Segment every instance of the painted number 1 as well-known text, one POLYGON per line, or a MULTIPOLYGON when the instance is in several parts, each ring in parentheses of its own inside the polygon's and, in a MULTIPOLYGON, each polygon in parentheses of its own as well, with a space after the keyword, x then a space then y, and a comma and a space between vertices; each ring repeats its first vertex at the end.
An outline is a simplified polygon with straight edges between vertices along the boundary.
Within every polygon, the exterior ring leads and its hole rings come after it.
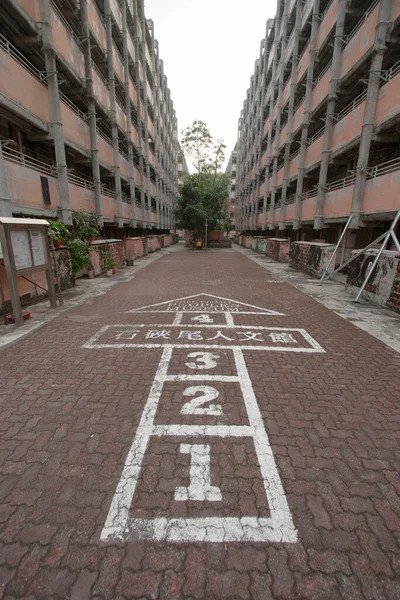
POLYGON ((183 454, 190 454, 191 459, 190 470, 190 483, 188 487, 177 487, 175 490, 174 499, 177 501, 186 501, 190 500, 195 501, 222 501, 222 494, 219 487, 211 485, 210 462, 210 446, 207 444, 188 444, 182 443, 180 446, 180 452, 183 454))
POLYGON ((219 392, 214 388, 210 386, 199 386, 192 386, 186 389, 183 393, 183 395, 193 397, 190 401, 185 403, 182 407, 180 411, 181 414, 206 415, 219 416, 223 414, 222 408, 220 404, 211 404, 207 407, 202 406, 218 398, 219 392), (198 392, 200 392, 201 396, 194 397, 198 392))

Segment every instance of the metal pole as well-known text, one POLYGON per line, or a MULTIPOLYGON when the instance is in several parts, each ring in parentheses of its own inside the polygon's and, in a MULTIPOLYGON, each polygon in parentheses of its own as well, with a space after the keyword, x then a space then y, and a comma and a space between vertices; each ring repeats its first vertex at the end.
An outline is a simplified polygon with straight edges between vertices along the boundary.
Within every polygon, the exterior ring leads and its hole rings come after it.
POLYGON ((341 242, 345 235, 352 219, 352 215, 350 215, 348 220, 344 228, 336 245, 333 253, 329 261, 327 266, 324 270, 321 278, 319 284, 323 284, 322 283, 325 277, 329 270, 331 264, 333 260, 336 255, 341 243, 341 242))
POLYGON ((394 229, 397 225, 397 223, 400 217, 400 209, 396 215, 395 219, 394 219, 390 228, 386 234, 384 240, 378 253, 376 256, 371 268, 366 277, 354 301, 357 302, 362 294, 369 280, 382 253, 386 246, 389 239, 392 235, 394 233, 394 229))
POLYGON ((205 251, 207 251, 207 247, 208 233, 208 221, 206 218, 205 229, 205 251))
POLYGON ((327 274, 327 279, 328 279, 332 278, 334 274, 335 274, 344 268, 359 256, 365 252, 365 251, 379 243, 386 235, 386 233, 379 236, 379 237, 364 248, 358 251, 354 256, 350 258, 344 263, 335 269, 331 274, 327 274))

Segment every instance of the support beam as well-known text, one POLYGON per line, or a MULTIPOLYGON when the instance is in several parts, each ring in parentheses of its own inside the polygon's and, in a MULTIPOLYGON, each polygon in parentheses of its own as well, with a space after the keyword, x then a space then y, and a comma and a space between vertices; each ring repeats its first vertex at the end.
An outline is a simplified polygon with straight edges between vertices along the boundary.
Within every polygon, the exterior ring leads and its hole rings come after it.
POLYGON ((96 126, 96 107, 93 80, 89 25, 87 0, 80 0, 80 12, 83 40, 82 46, 84 55, 86 86, 86 91, 88 106, 89 122, 91 149, 91 160, 94 184, 94 190, 96 213, 98 220, 102 227, 104 222, 100 169, 98 140, 96 126))
POLYGON ((113 169, 116 193, 117 209, 117 224, 119 228, 123 228, 122 207, 122 194, 119 155, 119 140, 117 118, 116 87, 114 66, 113 63, 113 48, 112 27, 113 29, 112 14, 110 4, 110 0, 104 0, 104 7, 105 13, 104 18, 106 31, 107 49, 108 80, 110 92, 110 116, 112 132, 113 160, 114 162, 113 169))
POLYGON ((339 83, 340 62, 343 45, 344 26, 345 22, 347 4, 347 0, 339 0, 338 12, 335 32, 330 85, 325 121, 325 128, 318 186, 318 192, 316 208, 316 213, 314 221, 314 229, 322 229, 323 221, 323 208, 327 189, 326 186, 331 155, 331 145, 334 122, 334 115, 339 83))
POLYGON ((0 143, 0 216, 5 217, 12 217, 11 197, 10 199, 6 173, 1 141, 0 143))
POLYGON ((294 214, 293 230, 298 230, 300 226, 302 206, 302 199, 304 180, 306 167, 305 166, 305 159, 307 148, 307 143, 311 112, 312 93, 313 89, 314 69, 316 58, 316 43, 319 24, 319 12, 320 0, 314 0, 310 40, 308 65, 306 79, 306 87, 304 109, 300 147, 298 172, 296 190, 296 200, 294 214))
POLYGON ((43 46, 50 106, 51 130, 54 142, 58 178, 58 182, 62 220, 67 225, 72 225, 72 218, 69 193, 68 172, 66 158, 64 135, 62 126, 58 80, 57 67, 53 42, 50 12, 50 0, 40 0, 40 11, 42 30, 43 46))
POLYGON ((375 116, 379 90, 380 78, 380 74, 382 67, 384 54, 386 49, 386 41, 391 15, 392 4, 391 0, 381 0, 379 9, 378 22, 376 29, 373 53, 369 76, 367 94, 360 143, 352 202, 352 213, 354 217, 353 227, 359 227, 362 205, 364 196, 368 165, 372 139, 375 126, 375 116))

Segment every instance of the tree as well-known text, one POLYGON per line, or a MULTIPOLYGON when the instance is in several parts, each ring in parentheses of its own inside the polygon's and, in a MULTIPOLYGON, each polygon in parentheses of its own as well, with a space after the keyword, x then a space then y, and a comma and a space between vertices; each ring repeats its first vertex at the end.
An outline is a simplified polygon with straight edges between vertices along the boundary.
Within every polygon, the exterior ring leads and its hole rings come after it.
POLYGON ((183 150, 192 160, 197 173, 186 176, 180 188, 174 211, 177 226, 187 230, 194 231, 201 235, 205 230, 205 225, 207 221, 209 231, 216 229, 224 218, 223 204, 228 194, 228 179, 221 171, 224 158, 224 150, 225 146, 222 141, 213 139, 206 123, 196 119, 191 126, 186 128, 182 133, 181 145, 183 150))

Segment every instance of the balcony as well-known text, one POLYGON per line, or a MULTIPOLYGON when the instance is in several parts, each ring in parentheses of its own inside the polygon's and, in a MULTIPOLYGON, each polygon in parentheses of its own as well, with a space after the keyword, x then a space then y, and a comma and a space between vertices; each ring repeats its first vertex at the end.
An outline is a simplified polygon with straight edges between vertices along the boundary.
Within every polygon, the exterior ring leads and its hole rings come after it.
POLYGON ((89 0, 88 5, 88 14, 89 26, 92 33, 98 44, 105 53, 107 48, 106 34, 102 19, 99 13, 95 4, 94 0, 89 0))
POLYGON ((329 93, 331 78, 331 73, 332 61, 330 61, 325 67, 323 71, 319 74, 318 78, 314 82, 314 88, 312 94, 312 101, 311 99, 312 111, 313 111, 326 99, 329 93))
POLYGON ((317 51, 321 48, 324 42, 334 27, 335 27, 338 13, 339 2, 335 1, 330 4, 324 14, 317 33, 316 47, 317 51))
POLYGON ((295 133, 299 128, 302 125, 304 113, 304 104, 305 106, 304 100, 297 109, 294 116, 293 123, 293 128, 292 132, 295 133))
POLYGON ((312 137, 308 139, 308 146, 306 151, 305 160, 305 167, 308 168, 317 163, 321 160, 324 138, 325 127, 322 127, 319 131, 315 133, 312 137))
POLYGON ((74 32, 69 26, 64 18, 52 3, 50 13, 54 47, 63 58, 71 70, 79 80, 83 80, 85 77, 85 70, 83 54, 77 40, 75 38, 74 32))
POLYGON ((35 22, 39 22, 40 20, 40 13, 39 0, 17 0, 17 2, 26 12, 33 20, 35 22))
POLYGON ((89 127, 87 121, 87 116, 78 109, 73 103, 69 102, 67 98, 63 97, 60 105, 61 115, 61 119, 63 126, 63 130, 66 142, 70 141, 82 148, 85 152, 89 152, 91 148, 89 127))
POLYGON ((366 186, 362 207, 362 211, 366 213, 372 212, 389 211, 395 211, 400 210, 400 159, 396 158, 376 166, 370 169, 366 186))
POLYGON ((47 125, 50 120, 50 111, 47 87, 40 82, 43 80, 43 74, 26 59, 5 37, 0 34, 0 91, 6 96, 22 107, 32 115, 42 121, 43 127, 47 129, 47 125))
POLYGON ((120 9, 117 0, 110 0, 110 4, 111 12, 114 18, 114 19, 120 30, 122 29, 122 18, 120 9))
POLYGON ((377 26, 379 10, 379 1, 376 1, 364 15, 352 31, 347 38, 347 44, 343 51, 341 56, 339 77, 342 78, 352 69, 365 54, 371 50, 374 42, 376 26, 377 26))
POLYGON ((308 41, 306 45, 304 48, 302 53, 299 57, 299 61, 297 71, 297 83, 299 83, 303 77, 306 71, 308 66, 309 56, 309 43, 308 41))

